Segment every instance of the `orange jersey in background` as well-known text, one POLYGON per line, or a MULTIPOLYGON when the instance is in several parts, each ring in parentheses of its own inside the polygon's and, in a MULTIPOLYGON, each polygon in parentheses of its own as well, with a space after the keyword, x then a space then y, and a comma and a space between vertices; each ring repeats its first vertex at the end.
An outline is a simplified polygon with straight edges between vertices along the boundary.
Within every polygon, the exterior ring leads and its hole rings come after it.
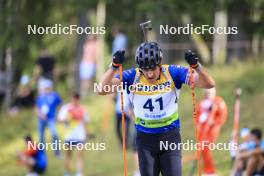
POLYGON ((201 125, 205 125, 207 124, 209 119, 212 118, 213 124, 214 125, 223 125, 227 119, 227 107, 225 102, 221 97, 217 96, 213 99, 215 100, 205 99, 203 99, 203 100, 199 102, 197 110, 197 123, 201 125))
MULTIPOLYGON (((221 127, 225 122, 227 119, 227 108, 226 104, 222 98, 217 96, 212 100, 210 99, 203 99, 203 100, 199 102, 197 110, 197 118, 196 120, 199 139, 199 142, 206 141, 210 143, 215 143, 218 136, 219 136, 221 127)), ((201 149, 201 153, 203 161, 203 173, 206 174, 215 174, 216 170, 216 169, 213 157, 212 152, 206 145, 202 151, 201 149)))

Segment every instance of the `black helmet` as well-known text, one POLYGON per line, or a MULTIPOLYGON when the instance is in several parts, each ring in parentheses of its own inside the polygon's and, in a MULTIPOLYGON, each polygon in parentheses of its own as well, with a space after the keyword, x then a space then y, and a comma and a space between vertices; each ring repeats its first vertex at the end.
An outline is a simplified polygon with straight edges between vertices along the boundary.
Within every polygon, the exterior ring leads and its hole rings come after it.
POLYGON ((137 67, 143 69, 148 69, 153 68, 161 63, 161 62, 163 55, 162 51, 158 44, 159 43, 153 42, 148 42, 140 44, 136 51, 136 54, 135 59, 137 67))

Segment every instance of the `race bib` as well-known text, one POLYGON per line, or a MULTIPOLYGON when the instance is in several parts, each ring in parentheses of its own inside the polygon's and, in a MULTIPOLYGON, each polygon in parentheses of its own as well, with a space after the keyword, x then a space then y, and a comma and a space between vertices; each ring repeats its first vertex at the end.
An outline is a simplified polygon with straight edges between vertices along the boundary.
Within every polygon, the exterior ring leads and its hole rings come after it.
POLYGON ((208 118, 208 113, 205 112, 201 114, 199 118, 199 123, 204 123, 208 118))
POLYGON ((41 106, 41 113, 45 115, 47 115, 49 113, 49 109, 48 105, 45 104, 41 106))

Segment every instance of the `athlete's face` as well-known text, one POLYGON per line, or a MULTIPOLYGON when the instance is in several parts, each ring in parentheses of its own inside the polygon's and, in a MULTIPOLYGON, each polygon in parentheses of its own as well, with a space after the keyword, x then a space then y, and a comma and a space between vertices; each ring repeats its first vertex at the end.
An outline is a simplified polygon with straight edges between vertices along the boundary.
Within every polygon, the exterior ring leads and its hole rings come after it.
POLYGON ((246 142, 250 140, 250 134, 246 134, 248 135, 243 135, 245 136, 241 137, 242 141, 246 142))
POLYGON ((52 92, 53 88, 52 90, 52 87, 47 87, 45 88, 44 89, 44 93, 48 94, 48 93, 52 92))
POLYGON ((259 140, 255 135, 251 134, 250 137, 251 141, 253 141, 258 144, 259 142, 259 140))
POLYGON ((149 83, 154 84, 156 81, 160 76, 160 67, 158 66, 154 67, 156 68, 148 69, 142 69, 142 71, 144 75, 148 81, 149 83))
POLYGON ((79 106, 79 99, 75 97, 72 97, 72 103, 77 106, 78 104, 79 106))

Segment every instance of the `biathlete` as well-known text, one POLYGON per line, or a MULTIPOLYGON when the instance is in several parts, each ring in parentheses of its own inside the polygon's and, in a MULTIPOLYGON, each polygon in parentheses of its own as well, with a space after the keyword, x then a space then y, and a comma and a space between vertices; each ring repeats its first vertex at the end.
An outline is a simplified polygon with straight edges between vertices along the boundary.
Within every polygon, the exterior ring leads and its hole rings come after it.
MULTIPOLYGON (((186 52, 185 58, 189 65, 194 69, 192 78, 190 81, 190 73, 189 69, 181 66, 171 65, 162 65, 163 54, 159 44, 155 42, 144 42, 137 47, 135 59, 137 68, 132 68, 123 72, 122 77, 123 85, 130 87, 133 84, 132 88, 127 89, 131 103, 132 103, 135 116, 135 125, 137 132, 136 142, 138 151, 139 165, 141 176, 159 176, 160 172, 165 176, 179 176, 182 174, 181 159, 181 153, 180 149, 176 150, 172 150, 168 148, 162 148, 160 143, 167 144, 173 143, 177 144, 181 142, 180 129, 180 122, 178 112, 178 107, 179 93, 183 83, 191 86, 191 81, 193 81, 194 86, 207 89, 215 86, 214 80, 201 65, 198 60, 196 54, 190 51, 186 52)), ((125 59, 125 51, 117 51, 113 56, 112 63, 110 67, 104 74, 101 81, 101 86, 112 86, 117 90, 121 83, 120 79, 120 75, 116 75, 116 72, 125 59)), ((100 89, 99 94, 103 95, 111 93, 100 89)))
MULTIPOLYGON (((217 89, 214 88, 210 89, 206 89, 204 98, 199 102, 197 109, 197 118, 196 118, 198 138, 200 143, 216 143, 216 141, 220 133, 221 128, 225 122, 226 122, 228 113, 227 110, 227 106, 224 100, 220 96, 216 96, 216 90, 217 89)), ((213 154, 208 145, 204 144, 202 151, 201 149, 201 154, 203 161, 203 175, 206 176, 210 175, 211 176, 216 176, 216 168, 213 156, 213 154)))
POLYGON ((84 146, 86 139, 86 131, 87 133, 86 125, 89 121, 89 117, 87 112, 85 108, 81 103, 80 100, 80 96, 78 93, 74 93, 72 96, 71 102, 62 106, 58 114, 58 118, 59 122, 64 122, 66 127, 65 138, 65 144, 67 144, 65 150, 65 169, 66 171, 64 175, 69 176, 72 171, 71 168, 71 162, 73 158, 73 151, 75 147, 77 150, 76 170, 77 170, 76 176, 82 176, 83 174, 83 152, 84 148, 81 146, 84 146), (80 146, 78 149, 78 145, 80 146))

